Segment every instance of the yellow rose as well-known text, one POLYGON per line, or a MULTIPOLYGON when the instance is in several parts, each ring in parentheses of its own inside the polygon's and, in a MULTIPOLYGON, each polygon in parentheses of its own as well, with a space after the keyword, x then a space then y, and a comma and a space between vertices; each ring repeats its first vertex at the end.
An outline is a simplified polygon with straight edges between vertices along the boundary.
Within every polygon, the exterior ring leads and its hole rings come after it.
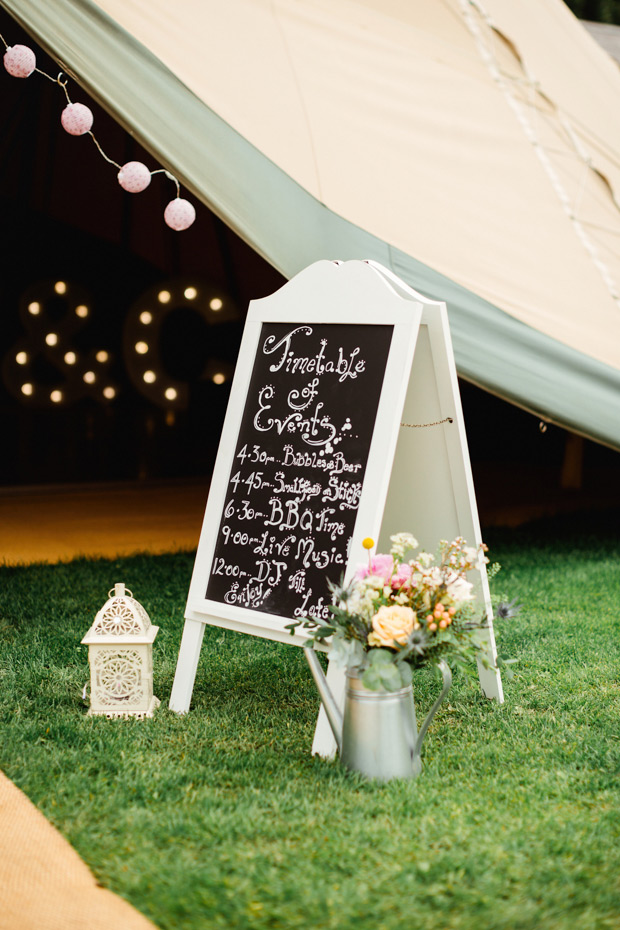
POLYGON ((410 633, 419 626, 416 614, 411 607, 396 605, 383 605, 372 618, 372 630, 369 634, 367 641, 370 646, 378 646, 393 647, 397 644, 404 645, 410 633))

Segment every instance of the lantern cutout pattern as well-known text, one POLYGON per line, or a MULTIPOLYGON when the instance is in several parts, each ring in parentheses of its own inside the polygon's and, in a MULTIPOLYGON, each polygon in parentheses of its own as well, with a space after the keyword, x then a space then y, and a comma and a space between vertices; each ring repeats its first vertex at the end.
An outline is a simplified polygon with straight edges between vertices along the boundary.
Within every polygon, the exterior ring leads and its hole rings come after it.
POLYGON ((159 628, 151 624, 148 614, 123 583, 117 583, 109 592, 107 601, 97 614, 92 626, 81 642, 89 647, 89 659, 91 678, 89 715, 104 715, 108 717, 150 717, 160 702, 153 694, 153 675, 152 646, 159 628))

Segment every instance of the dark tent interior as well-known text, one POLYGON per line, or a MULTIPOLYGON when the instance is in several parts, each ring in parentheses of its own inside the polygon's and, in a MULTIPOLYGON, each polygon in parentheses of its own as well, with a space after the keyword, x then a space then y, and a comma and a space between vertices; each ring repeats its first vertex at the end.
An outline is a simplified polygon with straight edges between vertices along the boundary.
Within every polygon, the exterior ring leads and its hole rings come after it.
MULTIPOLYGON (((3 432, 0 483, 6 493, 17 486, 202 479, 206 488, 214 461, 248 302, 275 291, 285 280, 194 196, 181 191, 196 207, 196 220, 189 229, 177 233, 164 224, 163 209, 176 194, 175 184, 164 173, 156 174, 145 192, 126 193, 117 182, 117 168, 103 157, 90 136, 72 137, 61 128, 60 115, 66 100, 56 80, 60 68, 2 11, 0 31, 8 45, 22 43, 37 49, 37 67, 53 79, 35 73, 23 81, 2 72, 0 160, 3 247, 0 409, 3 432), (144 313, 150 314, 150 329, 140 328, 144 313)), ((588 509, 600 511, 618 503, 619 453, 585 440, 470 385, 460 383, 481 523, 516 523, 547 513, 588 509)), ((93 131, 104 154, 115 163, 142 161, 152 170, 162 167, 70 78, 71 99, 89 104, 94 114, 93 131)))

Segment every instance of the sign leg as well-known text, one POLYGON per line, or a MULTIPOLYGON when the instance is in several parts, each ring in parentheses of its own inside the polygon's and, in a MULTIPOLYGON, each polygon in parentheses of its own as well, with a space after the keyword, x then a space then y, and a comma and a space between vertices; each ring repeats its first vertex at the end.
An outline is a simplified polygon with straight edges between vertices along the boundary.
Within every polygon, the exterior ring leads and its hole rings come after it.
POLYGON ((497 660, 497 651, 492 623, 492 613, 490 607, 490 596, 485 572, 483 579, 483 585, 486 590, 485 599, 487 603, 487 614, 489 625, 486 631, 486 642, 485 647, 487 666, 478 658, 477 663, 480 684, 483 693, 487 698, 497 700, 500 705, 504 700, 501 674, 496 664, 497 660))
POLYGON ((177 664, 174 681, 169 704, 170 709, 178 713, 183 714, 189 710, 205 627, 203 622, 186 618, 177 664))
MULTIPOLYGON (((331 759, 335 757, 337 750, 337 744, 330 725, 324 708, 321 704, 316 726, 312 750, 312 755, 318 755, 326 759, 331 759)), ((343 712, 344 704, 346 677, 345 669, 335 666, 333 662, 329 661, 326 676, 327 684, 339 708, 343 712)))
MULTIPOLYGON (((477 663, 481 688, 485 697, 497 700, 501 705, 504 701, 502 682, 500 673, 497 668, 486 668, 479 659, 477 663)), ((489 653, 491 659, 494 657, 489 653)))

